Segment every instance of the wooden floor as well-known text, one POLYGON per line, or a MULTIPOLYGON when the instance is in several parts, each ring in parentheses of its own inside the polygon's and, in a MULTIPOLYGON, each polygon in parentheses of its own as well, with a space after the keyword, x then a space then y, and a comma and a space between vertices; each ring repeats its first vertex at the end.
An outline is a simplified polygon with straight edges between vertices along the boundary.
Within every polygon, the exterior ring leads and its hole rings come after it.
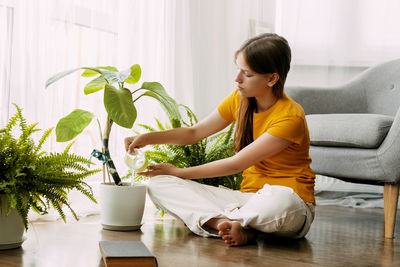
POLYGON ((70 220, 65 225, 62 221, 50 222, 33 222, 26 234, 27 239, 19 249, 0 251, 0 266, 20 266, 57 267, 68 266, 79 267, 104 266, 98 246, 99 240, 142 240, 157 258, 160 266, 265 266, 400 266, 400 219, 397 220, 396 239, 386 241, 383 237, 383 209, 358 209, 328 206, 317 206, 316 211, 316 218, 310 231, 304 239, 298 240, 291 240, 279 239, 265 236, 260 238, 253 244, 242 247, 227 247, 219 238, 204 238, 193 235, 181 222, 167 215, 161 218, 158 212, 156 215, 154 206, 146 205, 144 224, 140 231, 128 232, 119 232, 102 230, 99 215, 83 218, 78 222, 70 220))

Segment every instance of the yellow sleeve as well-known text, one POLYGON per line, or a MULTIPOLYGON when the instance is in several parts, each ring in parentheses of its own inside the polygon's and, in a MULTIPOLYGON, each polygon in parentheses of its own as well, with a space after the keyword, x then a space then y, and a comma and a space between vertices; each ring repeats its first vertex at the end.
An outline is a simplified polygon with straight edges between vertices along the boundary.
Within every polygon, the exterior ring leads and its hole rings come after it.
POLYGON ((236 120, 237 115, 236 115, 240 99, 239 98, 240 96, 238 90, 236 90, 233 92, 224 99, 218 106, 218 110, 220 115, 228 122, 232 122, 236 120))
POLYGON ((303 141, 305 136, 305 123, 303 118, 295 116, 291 117, 284 117, 279 119, 271 125, 271 127, 266 132, 274 136, 279 137, 300 145, 303 141))

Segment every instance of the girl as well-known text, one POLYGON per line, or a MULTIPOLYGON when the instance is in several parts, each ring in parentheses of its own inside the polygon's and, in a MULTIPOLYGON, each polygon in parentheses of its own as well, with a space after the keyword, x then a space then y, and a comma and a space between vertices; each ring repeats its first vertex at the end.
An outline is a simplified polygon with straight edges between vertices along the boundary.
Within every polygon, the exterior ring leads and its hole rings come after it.
POLYGON ((169 164, 150 165, 147 171, 139 174, 152 177, 148 185, 149 196, 155 204, 172 215, 181 219, 192 232, 201 236, 221 236, 228 246, 244 245, 256 237, 257 231, 296 238, 300 238, 306 235, 314 218, 314 183, 315 175, 310 166, 311 160, 309 156, 309 135, 303 109, 283 92, 285 80, 290 67, 291 53, 288 43, 284 38, 274 34, 263 34, 246 41, 235 54, 235 61, 239 71, 236 78, 237 89, 223 100, 216 110, 195 126, 148 133, 124 139, 127 152, 151 144, 168 144, 185 145, 195 143, 223 129, 233 122, 237 122, 234 137, 234 147, 236 154, 232 157, 189 168, 177 168, 169 164), (201 178, 209 178, 234 174, 243 171, 243 178, 240 191, 218 188, 197 183, 191 180, 201 178))

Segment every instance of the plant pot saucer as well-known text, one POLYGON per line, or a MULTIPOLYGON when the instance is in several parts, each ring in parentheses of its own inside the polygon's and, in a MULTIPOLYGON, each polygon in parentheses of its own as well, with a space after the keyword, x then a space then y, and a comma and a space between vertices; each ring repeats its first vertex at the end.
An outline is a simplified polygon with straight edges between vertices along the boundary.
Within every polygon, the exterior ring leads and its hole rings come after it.
POLYGON ((130 226, 120 226, 110 225, 102 224, 104 230, 119 231, 135 231, 140 229, 143 224, 136 225, 130 226))
POLYGON ((23 237, 22 241, 9 243, 4 243, 0 244, 0 250, 16 249, 17 248, 21 247, 22 243, 26 240, 26 237, 23 237))

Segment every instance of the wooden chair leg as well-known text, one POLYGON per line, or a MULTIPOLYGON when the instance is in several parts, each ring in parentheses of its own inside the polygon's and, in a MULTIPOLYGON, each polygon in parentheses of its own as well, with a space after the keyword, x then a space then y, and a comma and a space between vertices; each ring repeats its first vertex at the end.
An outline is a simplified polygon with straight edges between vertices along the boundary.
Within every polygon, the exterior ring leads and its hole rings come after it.
POLYGON ((393 184, 385 183, 384 186, 384 208, 385 234, 385 238, 393 238, 394 236, 394 231, 396 219, 397 205, 398 201, 399 191, 400 184, 393 184))

